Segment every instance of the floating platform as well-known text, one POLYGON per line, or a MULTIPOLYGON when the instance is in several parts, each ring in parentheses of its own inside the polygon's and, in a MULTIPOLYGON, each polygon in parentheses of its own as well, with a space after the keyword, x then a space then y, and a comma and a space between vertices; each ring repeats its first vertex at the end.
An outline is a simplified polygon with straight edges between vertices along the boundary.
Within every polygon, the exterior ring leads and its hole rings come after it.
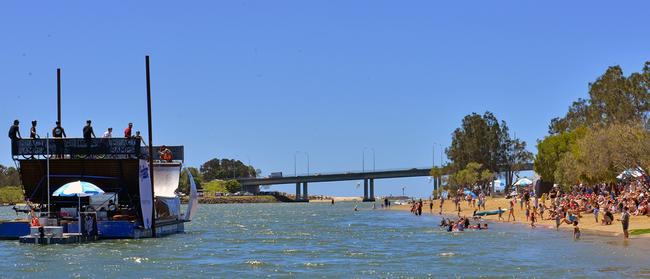
POLYGON ((21 236, 19 239, 20 243, 37 244, 63 244, 80 243, 93 241, 97 240, 97 235, 84 235, 80 233, 63 233, 63 226, 43 226, 39 227, 31 226, 29 235, 21 236))
POLYGON ((41 237, 38 235, 33 235, 21 236, 19 239, 20 243, 33 244, 40 244, 44 245, 51 244, 67 244, 80 243, 91 242, 97 240, 97 236, 90 236, 84 235, 77 233, 65 233, 59 236, 48 235, 41 237))
POLYGON ((5 240, 14 239, 12 240, 18 239, 22 236, 30 234, 30 222, 26 220, 15 220, 13 221, 0 221, 0 239, 5 240))

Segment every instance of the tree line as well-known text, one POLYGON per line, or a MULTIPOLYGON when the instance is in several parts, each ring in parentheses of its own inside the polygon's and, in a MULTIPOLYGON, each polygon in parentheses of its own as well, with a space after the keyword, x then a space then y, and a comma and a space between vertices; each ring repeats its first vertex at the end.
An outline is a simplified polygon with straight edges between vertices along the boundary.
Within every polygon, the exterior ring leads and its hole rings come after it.
POLYGON ((538 152, 535 159, 534 169, 545 181, 567 187, 581 183, 593 183, 614 182, 618 174, 628 169, 640 167, 649 170, 650 164, 650 61, 645 63, 641 71, 625 76, 620 66, 611 66, 589 86, 589 97, 573 102, 564 116, 551 119, 549 126, 549 134, 537 144, 538 152))
POLYGON ((496 174, 501 172, 506 174, 506 185, 513 184, 513 174, 521 169, 525 164, 533 162, 534 169, 541 177, 542 181, 549 183, 557 183, 565 187, 581 183, 591 183, 614 182, 619 173, 632 168, 650 169, 650 61, 645 63, 641 71, 625 76, 620 66, 609 67, 602 75, 589 85, 588 98, 581 98, 573 102, 564 116, 554 118, 550 121, 547 136, 537 142, 537 155, 526 150, 526 141, 511 137, 506 121, 499 121, 490 111, 481 115, 473 113, 464 117, 460 126, 452 134, 452 143, 446 150, 446 154, 451 163, 441 167, 434 167, 430 174, 436 178, 448 173, 447 182, 452 189, 474 185, 486 187, 496 174))
POLYGON ((208 191, 219 192, 227 192, 234 193, 240 191, 240 185, 236 178, 248 178, 255 177, 262 172, 250 165, 245 164, 239 160, 223 158, 225 159, 214 158, 203 163, 199 168, 191 167, 187 167, 181 174, 179 186, 179 191, 185 193, 189 192, 189 179, 186 171, 191 172, 197 187, 208 191))

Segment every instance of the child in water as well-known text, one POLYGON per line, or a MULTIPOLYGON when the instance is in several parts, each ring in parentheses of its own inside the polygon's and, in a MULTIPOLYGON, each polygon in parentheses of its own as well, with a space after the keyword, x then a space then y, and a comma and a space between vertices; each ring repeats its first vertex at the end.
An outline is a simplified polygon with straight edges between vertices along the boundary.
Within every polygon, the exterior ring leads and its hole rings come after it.
POLYGON ((535 223, 536 219, 535 216, 535 212, 536 211, 532 210, 531 209, 529 219, 531 223, 531 228, 536 228, 535 223))
POLYGON ((573 224, 573 232, 574 240, 578 240, 579 239, 581 234, 580 230, 578 226, 578 221, 574 221, 573 224))

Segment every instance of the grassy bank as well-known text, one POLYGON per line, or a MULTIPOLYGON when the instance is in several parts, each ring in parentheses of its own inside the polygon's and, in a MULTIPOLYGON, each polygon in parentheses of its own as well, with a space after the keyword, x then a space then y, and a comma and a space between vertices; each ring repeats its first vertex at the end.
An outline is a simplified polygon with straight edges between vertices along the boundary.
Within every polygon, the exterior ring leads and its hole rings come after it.
POLYGON ((0 187, 0 203, 9 203, 11 204, 16 203, 20 203, 24 201, 23 191, 21 187, 11 186, 6 186, 4 187, 0 187))

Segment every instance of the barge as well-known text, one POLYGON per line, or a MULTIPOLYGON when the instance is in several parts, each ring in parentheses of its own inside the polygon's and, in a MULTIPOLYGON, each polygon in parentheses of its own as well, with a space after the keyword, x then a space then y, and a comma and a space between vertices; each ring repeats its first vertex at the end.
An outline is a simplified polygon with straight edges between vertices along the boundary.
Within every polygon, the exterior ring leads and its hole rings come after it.
POLYGON ((184 232, 184 224, 190 221, 198 206, 196 186, 190 172, 190 198, 186 212, 181 213, 180 198, 177 192, 184 159, 184 146, 154 147, 158 150, 168 149, 165 160, 159 158, 153 159, 153 188, 150 175, 148 149, 142 146, 139 138, 95 138, 91 139, 19 139, 11 155, 17 163, 25 192, 26 200, 31 207, 28 219, 0 222, 0 239, 17 239, 24 243, 73 243, 104 239, 135 239, 166 235, 184 232), (74 182, 91 184, 101 189, 93 194, 81 193, 65 196, 53 195, 58 188, 74 182))
MULTIPOLYGON (((152 146, 152 125, 149 56, 145 56, 149 145, 143 146, 143 138, 129 136, 122 138, 44 138, 21 139, 11 134, 12 144, 12 157, 18 167, 28 207, 28 218, 0 222, 0 239, 18 239, 23 243, 38 243, 42 244, 87 242, 99 239, 133 239, 162 236, 184 232, 184 224, 192 219, 198 205, 197 189, 192 176, 188 170, 190 190, 186 213, 181 213, 180 198, 177 192, 184 159, 184 146, 152 146)), ((60 83, 61 71, 57 68, 57 125, 61 124, 61 88, 60 83)))

